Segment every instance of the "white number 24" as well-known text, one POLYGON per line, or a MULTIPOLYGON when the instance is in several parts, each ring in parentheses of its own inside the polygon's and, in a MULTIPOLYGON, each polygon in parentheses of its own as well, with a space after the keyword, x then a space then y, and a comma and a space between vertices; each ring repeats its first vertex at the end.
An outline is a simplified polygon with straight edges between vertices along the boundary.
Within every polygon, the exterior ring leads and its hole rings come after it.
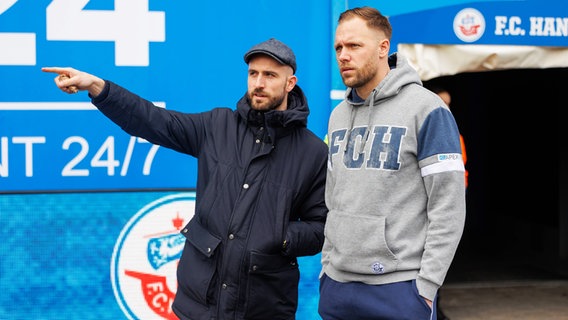
MULTIPOLYGON (((148 11, 148 0, 114 0, 114 10, 83 10, 90 0, 53 0, 46 9, 46 36, 48 41, 88 41, 115 42, 115 66, 149 66, 149 42, 165 42, 165 13, 161 11, 148 11)), ((0 32, 0 48, 10 48, 10 52, 0 53, 0 65, 35 65, 35 33, 24 33, 0 32)), ((17 2, 19 0, 0 0, 0 16, 17 2)))

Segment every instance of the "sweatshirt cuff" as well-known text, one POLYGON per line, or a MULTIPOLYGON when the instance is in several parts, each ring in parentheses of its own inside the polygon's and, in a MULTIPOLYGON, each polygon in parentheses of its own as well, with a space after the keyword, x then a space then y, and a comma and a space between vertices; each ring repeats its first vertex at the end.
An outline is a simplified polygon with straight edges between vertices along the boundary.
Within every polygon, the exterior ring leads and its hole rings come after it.
POLYGON ((416 280, 416 287, 417 285, 418 292, 421 296, 426 298, 432 301, 434 301, 435 298, 439 287, 438 285, 434 283, 419 277, 416 280))

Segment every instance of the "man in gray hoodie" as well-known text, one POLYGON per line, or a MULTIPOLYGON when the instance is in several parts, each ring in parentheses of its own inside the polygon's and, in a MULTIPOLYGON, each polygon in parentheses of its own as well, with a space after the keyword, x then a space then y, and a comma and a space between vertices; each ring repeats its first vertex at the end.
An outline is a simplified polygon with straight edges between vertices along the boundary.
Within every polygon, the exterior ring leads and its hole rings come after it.
POLYGON ((403 57, 396 53, 389 55, 392 28, 387 18, 374 8, 364 7, 344 11, 339 18, 334 43, 337 61, 343 82, 347 87, 345 98, 332 112, 328 126, 329 154, 326 185, 326 201, 329 211, 325 227, 320 280, 319 313, 324 320, 342 319, 436 319, 435 299, 453 259, 463 232, 465 220, 465 193, 464 172, 458 128, 450 110, 436 94, 424 88, 418 75, 403 57))

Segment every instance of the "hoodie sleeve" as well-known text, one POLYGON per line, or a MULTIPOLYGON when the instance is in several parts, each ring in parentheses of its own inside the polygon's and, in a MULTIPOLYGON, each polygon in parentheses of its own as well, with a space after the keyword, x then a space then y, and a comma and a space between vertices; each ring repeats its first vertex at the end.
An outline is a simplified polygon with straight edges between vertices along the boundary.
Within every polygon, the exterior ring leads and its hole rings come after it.
POLYGON ((418 138, 418 158, 428 197, 427 210, 429 222, 426 237, 426 242, 417 281, 417 288, 421 295, 429 299, 433 299, 444 280, 454 256, 461 238, 465 222, 465 195, 464 168, 461 151, 459 132, 453 116, 450 111, 444 108, 436 108, 427 118, 420 130, 418 138))

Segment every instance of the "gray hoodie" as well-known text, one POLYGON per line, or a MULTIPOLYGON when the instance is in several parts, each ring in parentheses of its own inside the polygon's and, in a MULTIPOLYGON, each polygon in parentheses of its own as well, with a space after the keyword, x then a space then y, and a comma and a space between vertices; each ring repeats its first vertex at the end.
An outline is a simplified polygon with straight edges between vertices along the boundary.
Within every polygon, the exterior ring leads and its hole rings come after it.
POLYGON ((436 94, 424 88, 417 73, 402 56, 395 53, 389 57, 390 71, 365 101, 357 100, 355 92, 348 87, 345 98, 332 112, 328 126, 329 157, 326 187, 326 203, 329 209, 325 230, 325 238, 322 254, 322 272, 338 282, 356 281, 371 284, 383 284, 415 279, 420 295, 433 300, 447 273, 462 235, 465 221, 465 182, 458 127, 449 109, 436 94))

